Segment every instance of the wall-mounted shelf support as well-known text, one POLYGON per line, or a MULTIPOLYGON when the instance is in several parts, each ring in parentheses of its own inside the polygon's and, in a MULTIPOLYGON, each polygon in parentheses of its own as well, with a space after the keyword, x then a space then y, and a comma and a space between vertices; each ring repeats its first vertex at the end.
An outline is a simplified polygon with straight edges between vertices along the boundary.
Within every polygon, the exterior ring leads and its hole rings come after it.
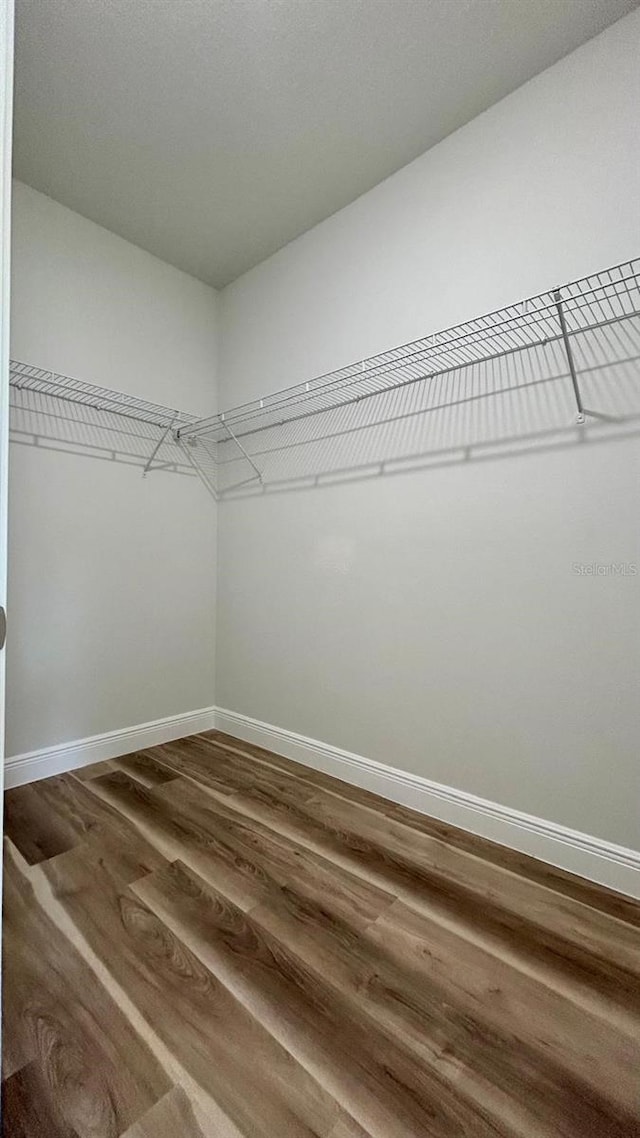
POLYGON ((562 336, 565 351, 569 368, 577 410, 576 419, 577 424, 584 424, 587 413, 584 409, 576 367, 568 332, 562 303, 561 290, 555 289, 553 295, 557 310, 562 336))
POLYGON ((263 480, 262 473, 235 434, 227 422, 224 413, 221 416, 221 422, 231 439, 236 445, 253 470, 258 481, 262 484, 263 480))
POLYGON ((172 420, 166 427, 156 444, 148 460, 144 467, 142 475, 144 478, 152 467, 154 459, 161 448, 172 431, 178 415, 177 411, 172 420))

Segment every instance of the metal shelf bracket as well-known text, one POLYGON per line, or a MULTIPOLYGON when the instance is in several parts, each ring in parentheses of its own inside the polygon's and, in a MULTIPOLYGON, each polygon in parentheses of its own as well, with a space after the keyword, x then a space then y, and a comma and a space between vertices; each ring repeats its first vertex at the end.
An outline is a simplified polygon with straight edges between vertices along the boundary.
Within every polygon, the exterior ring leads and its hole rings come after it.
POLYGON ((159 439, 143 469, 142 476, 144 479, 151 468, 156 455, 159 451, 164 443, 168 435, 172 433, 174 423, 178 417, 178 412, 176 411, 171 421, 167 426, 159 439))
POLYGON ((556 289, 553 293, 558 315, 564 347, 567 358, 577 410, 575 421, 577 425, 584 425, 587 413, 584 409, 577 371, 567 328, 560 289, 556 289))

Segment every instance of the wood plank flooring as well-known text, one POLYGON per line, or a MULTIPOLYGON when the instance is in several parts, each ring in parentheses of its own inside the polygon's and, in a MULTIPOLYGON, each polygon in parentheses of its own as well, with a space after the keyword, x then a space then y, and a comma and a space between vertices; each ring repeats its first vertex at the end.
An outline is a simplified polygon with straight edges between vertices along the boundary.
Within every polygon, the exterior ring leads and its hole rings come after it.
POLYGON ((14 1138, 426 1138, 640 1138, 640 904, 217 732, 210 732, 6 792, 5 818, 3 1136, 14 1138))

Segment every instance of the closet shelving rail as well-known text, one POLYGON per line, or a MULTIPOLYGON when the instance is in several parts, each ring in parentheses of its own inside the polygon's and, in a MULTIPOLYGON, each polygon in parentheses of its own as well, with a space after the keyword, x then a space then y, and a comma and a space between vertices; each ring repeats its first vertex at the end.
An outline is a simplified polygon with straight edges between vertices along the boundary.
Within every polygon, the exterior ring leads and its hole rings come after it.
POLYGON ((210 465, 204 468, 192 460, 191 448, 177 443, 177 430, 198 421, 194 415, 134 396, 16 360, 10 360, 10 403, 12 436, 16 441, 35 440, 37 445, 46 445, 54 439, 57 449, 64 449, 69 445, 87 448, 92 453, 134 463, 142 468, 143 475, 157 469, 181 470, 200 476, 213 489, 210 465))
POLYGON ((171 428, 174 421, 176 426, 195 422, 196 418, 140 398, 59 374, 31 365, 12 360, 10 368, 10 384, 18 390, 28 390, 92 408, 96 410, 111 412, 140 422, 144 422, 164 429, 171 428))
POLYGON ((590 276, 212 416, 200 418, 24 364, 11 364, 12 386, 144 423, 154 439, 144 470, 170 465, 168 447, 198 472, 216 495, 302 477, 307 479, 355 467, 401 461, 415 453, 463 447, 516 433, 532 423, 536 431, 616 418, 630 392, 637 394, 640 351, 640 260, 632 260, 590 276))
POLYGON ((177 429, 177 437, 206 444, 215 456, 219 493, 254 482, 286 481, 286 474, 347 470, 351 457, 375 464, 372 454, 378 446, 380 466, 407 455, 407 440, 400 440, 399 426, 414 418, 439 413, 439 429, 430 441, 453 441, 461 447, 476 441, 463 435, 469 424, 468 405, 492 397, 502 397, 501 418, 519 419, 511 400, 511 411, 505 413, 505 396, 541 399, 537 386, 558 385, 561 393, 547 399, 547 410, 557 420, 542 419, 538 407, 535 418, 546 426, 585 425, 588 418, 604 420, 616 417, 592 405, 598 379, 619 385, 624 366, 624 381, 636 380, 640 346, 640 260, 633 260, 447 329, 177 429), (452 407, 457 409, 459 429, 451 433, 452 407), (358 434, 375 440, 373 447, 358 445, 358 434), (300 462, 300 450, 313 451, 311 462, 300 462), (298 451, 298 461, 292 469, 290 453, 298 451), (278 466, 274 459, 287 453, 287 461, 278 466))

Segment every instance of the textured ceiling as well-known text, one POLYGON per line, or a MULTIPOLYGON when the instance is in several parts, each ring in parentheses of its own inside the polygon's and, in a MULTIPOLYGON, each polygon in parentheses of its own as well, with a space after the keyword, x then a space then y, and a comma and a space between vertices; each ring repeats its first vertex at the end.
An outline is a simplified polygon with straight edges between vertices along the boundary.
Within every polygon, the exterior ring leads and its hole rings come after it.
POLYGON ((18 178, 167 261, 220 287, 371 187, 637 5, 638 0, 17 0, 14 164, 18 178))

